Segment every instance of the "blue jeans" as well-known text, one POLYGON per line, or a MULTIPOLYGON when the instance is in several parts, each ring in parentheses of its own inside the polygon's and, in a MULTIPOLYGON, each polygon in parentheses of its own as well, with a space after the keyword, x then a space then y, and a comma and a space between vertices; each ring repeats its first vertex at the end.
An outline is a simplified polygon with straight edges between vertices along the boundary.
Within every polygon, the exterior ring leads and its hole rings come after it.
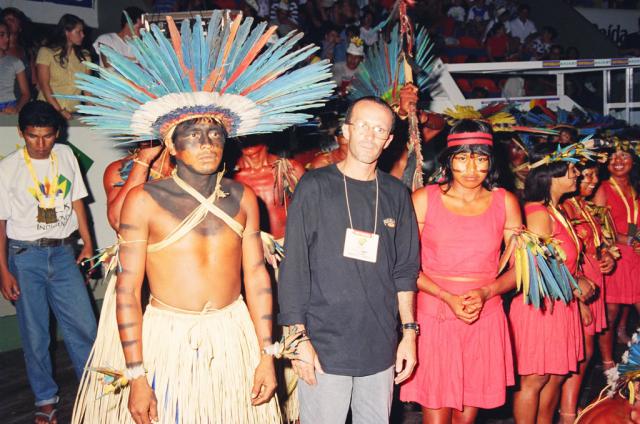
POLYGON ((40 247, 14 240, 8 240, 9 269, 16 279, 20 289, 20 295, 16 303, 17 315, 29 382, 34 393, 37 406, 57 403, 58 387, 53 378, 51 359, 49 351, 50 341, 50 325, 49 320, 51 308, 62 331, 66 347, 78 378, 82 376, 84 367, 96 336, 96 321, 84 280, 76 264, 73 249, 70 245, 55 247, 40 247))

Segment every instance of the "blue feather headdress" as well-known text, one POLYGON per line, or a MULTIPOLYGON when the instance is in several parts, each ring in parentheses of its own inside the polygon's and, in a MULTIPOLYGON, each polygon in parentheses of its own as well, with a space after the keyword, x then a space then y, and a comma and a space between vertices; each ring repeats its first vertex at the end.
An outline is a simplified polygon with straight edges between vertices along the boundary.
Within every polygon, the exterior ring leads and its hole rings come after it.
POLYGON ((89 95, 69 96, 86 104, 78 106, 82 121, 103 131, 116 140, 130 142, 158 139, 166 140, 180 122, 199 117, 213 118, 222 124, 230 137, 279 131, 292 125, 306 122, 312 116, 299 111, 321 106, 331 94, 335 85, 331 80, 330 62, 322 61, 309 65, 302 63, 319 48, 311 45, 296 49, 295 45, 303 35, 294 31, 267 47, 267 43, 278 27, 266 28, 266 22, 253 26, 253 18, 242 19, 241 13, 232 21, 224 19, 222 11, 216 10, 212 16, 205 35, 201 18, 196 15, 193 30, 188 20, 183 21, 179 32, 171 17, 167 17, 170 41, 155 24, 139 38, 129 39, 128 43, 135 57, 135 62, 107 47, 100 49, 114 69, 108 70, 91 63, 85 64, 99 75, 76 74, 76 85, 89 95))
MULTIPOLYGON (((352 82, 349 97, 354 100, 366 96, 376 96, 381 98, 391 105, 399 103, 399 91, 405 83, 405 71, 402 61, 402 39, 398 24, 391 31, 391 38, 388 44, 383 38, 370 47, 363 61, 357 69, 352 82)), ((416 85, 420 91, 426 90, 433 81, 432 71, 433 65, 433 57, 431 53, 434 45, 429 38, 427 28, 418 28, 415 45, 416 49, 413 60, 416 85)))

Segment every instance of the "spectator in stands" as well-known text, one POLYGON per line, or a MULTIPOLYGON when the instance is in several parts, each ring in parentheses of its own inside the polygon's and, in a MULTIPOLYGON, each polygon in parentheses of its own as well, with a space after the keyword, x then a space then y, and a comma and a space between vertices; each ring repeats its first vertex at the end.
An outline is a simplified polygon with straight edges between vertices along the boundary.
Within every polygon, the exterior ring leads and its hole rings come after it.
POLYGON ((323 41, 322 40, 321 58, 330 60, 331 62, 335 62, 335 51, 336 47, 340 40, 339 31, 337 27, 328 21, 325 25, 323 41))
POLYGON ((469 9, 467 15, 467 22, 480 22, 484 24, 490 20, 489 7, 485 4, 485 0, 475 0, 472 5, 469 9))
POLYGON ((466 11, 463 5, 463 0, 452 0, 452 4, 447 11, 447 15, 455 20, 455 21, 460 23, 465 22, 466 16, 466 11))
POLYGON ((551 47, 554 41, 557 36, 557 32, 554 27, 548 26, 544 26, 540 34, 539 34, 533 38, 530 45, 531 51, 531 57, 536 60, 541 60, 549 55, 551 47))
POLYGON ((530 7, 525 4, 521 4, 518 9, 518 16, 514 19, 508 22, 506 27, 508 32, 511 36, 519 39, 522 45, 524 44, 529 36, 537 32, 535 24, 529 19, 530 7))
POLYGON ((280 21, 286 15, 286 20, 294 24, 284 24, 289 27, 296 28, 299 26, 299 5, 297 0, 281 0, 279 1, 272 1, 270 9, 269 20, 273 22, 280 21), (280 16, 277 14, 280 13, 280 16))
POLYGON ((483 41, 486 41, 488 37, 488 33, 492 30, 495 24, 500 23, 505 24, 505 32, 506 30, 506 25, 510 18, 510 14, 508 13, 508 9, 505 7, 501 7, 496 10, 495 17, 490 20, 487 24, 483 37, 483 41))
POLYGON ((120 31, 116 33, 107 33, 99 36, 95 41, 93 45, 94 49, 98 53, 101 66, 110 67, 106 57, 100 51, 101 46, 107 46, 119 53, 130 58, 134 56, 125 40, 134 36, 139 36, 142 25, 142 16, 145 12, 137 7, 128 7, 122 11, 120 20, 121 26, 120 31), (131 31, 126 16, 128 15, 133 25, 133 34, 131 31))
POLYGON ((496 62, 497 61, 503 61, 506 59, 509 48, 509 38, 506 32, 505 25, 499 21, 493 27, 489 33, 485 45, 490 61, 496 62))
POLYGON ((557 44, 555 44, 550 47, 549 53, 545 59, 548 60, 559 60, 563 59, 564 55, 564 50, 562 46, 557 44))
POLYGON ((333 78, 337 85, 337 90, 340 95, 346 95, 357 68, 364 58, 364 50, 363 41, 357 37, 353 37, 350 42, 346 52, 346 61, 342 62, 336 62, 333 68, 333 78))
POLYGON ((378 32, 373 30, 374 24, 374 15, 372 11, 368 8, 364 8, 362 11, 362 16, 360 30, 360 37, 364 42, 366 46, 370 46, 374 44, 378 41, 378 32))
POLYGON ((7 114, 16 114, 29 101, 30 93, 24 65, 18 58, 7 54, 9 47, 9 26, 0 20, 0 113, 7 114), (17 101, 14 92, 14 85, 16 81, 20 91, 20 97, 17 101))
MULTIPOLYGON (((0 12, 0 22, 4 22, 7 26, 9 31, 9 45, 6 54, 17 58, 23 63, 28 82, 28 87, 30 91, 29 95, 31 95, 31 89, 33 85, 35 72, 33 44, 29 29, 30 21, 24 13, 17 8, 7 7, 0 12)), ((18 98, 21 93, 14 92, 18 98)))
POLYGON ((81 91, 75 85, 75 73, 80 72, 88 72, 87 68, 81 63, 86 60, 90 60, 90 53, 82 48, 82 43, 84 39, 84 22, 77 16, 70 14, 64 14, 57 25, 53 35, 46 47, 40 48, 36 59, 38 84, 40 91, 37 99, 47 101, 66 119, 70 119, 78 102, 74 100, 56 98, 53 94, 68 95, 78 95, 81 91))
POLYGON ((508 99, 517 97, 521 97, 525 96, 525 82, 523 78, 517 76, 513 76, 507 79, 502 89, 502 96, 508 99))
POLYGON ((357 11, 357 7, 353 5, 351 0, 338 0, 332 7, 328 16, 330 21, 341 28, 344 27, 356 24, 358 19, 357 11))
POLYGON ((565 59, 574 60, 579 58, 580 56, 579 50, 575 46, 571 46, 566 49, 565 54, 565 59))
POLYGON ((336 46, 335 51, 335 55, 334 59, 335 63, 341 62, 345 62, 347 59, 347 50, 351 41, 354 37, 359 39, 359 27, 355 26, 348 26, 341 32, 339 41, 336 46))
MULTIPOLYGON (((276 8, 276 18, 271 20, 271 24, 278 26, 277 32, 280 37, 284 36, 293 30, 299 29, 297 22, 294 21, 291 16, 291 2, 281 0, 281 1, 275 4, 276 8)), ((297 15, 297 6, 295 6, 296 13, 297 15)))

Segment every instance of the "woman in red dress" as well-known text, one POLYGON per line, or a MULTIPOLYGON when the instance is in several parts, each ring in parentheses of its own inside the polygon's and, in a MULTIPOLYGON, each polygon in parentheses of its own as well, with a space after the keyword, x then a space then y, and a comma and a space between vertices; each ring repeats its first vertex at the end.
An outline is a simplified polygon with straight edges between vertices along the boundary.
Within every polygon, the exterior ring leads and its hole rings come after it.
POLYGON ((585 359, 580 363, 578 372, 571 375, 565 382, 562 389, 560 416, 562 422, 571 423, 575 420, 581 384, 584 376, 585 370, 592 357, 594 349, 594 336, 604 330, 607 326, 604 296, 605 298, 604 275, 612 271, 615 265, 615 259, 608 251, 604 241, 604 235, 598 217, 593 214, 594 205, 586 200, 592 196, 598 183, 598 162, 588 162, 578 166, 580 172, 578 193, 563 202, 563 207, 569 217, 574 224, 574 228, 584 247, 581 264, 583 275, 597 286, 597 292, 588 303, 579 302, 584 333, 585 351, 585 359))
MULTIPOLYGON (((577 303, 575 299, 566 304, 561 301, 546 300, 542 308, 536 309, 532 304, 525 304, 522 293, 513 299, 509 314, 520 384, 514 395, 514 418, 518 424, 527 423, 551 424, 555 414, 561 387, 568 374, 578 370, 578 362, 584 359, 583 332, 577 303)), ((538 146, 531 155, 532 168, 525 181, 525 215, 528 229, 544 238, 551 237, 557 240, 566 255, 565 264, 572 275, 576 275, 581 244, 568 218, 560 209, 560 202, 562 197, 576 190, 576 181, 579 173, 573 164, 564 160, 540 162, 544 158, 550 159, 557 148, 557 144, 547 143, 538 146)), ((574 290, 574 295, 579 295, 582 300, 587 300, 593 292, 593 286, 585 279, 578 279, 580 290, 574 290)))
POLYGON ((418 340, 418 365, 412 378, 401 387, 400 400, 421 403, 424 423, 472 423, 475 419, 479 408, 495 408, 505 403, 506 386, 514 384, 512 352, 507 322, 500 295, 515 288, 515 273, 512 269, 498 277, 499 260, 501 247, 522 224, 519 205, 515 196, 503 189, 495 188, 496 174, 493 161, 491 131, 487 124, 463 119, 453 127, 441 160, 445 173, 444 182, 417 190, 412 196, 418 221, 422 246, 421 271, 418 281, 417 318, 422 330, 418 340))
POLYGON ((612 273, 605 277, 606 293, 605 298, 609 328, 602 335, 601 344, 603 364, 606 370, 614 366, 613 351, 613 338, 616 333, 617 323, 617 318, 621 305, 633 305, 640 311, 640 285, 637 280, 640 270, 640 245, 637 239, 637 231, 639 206, 635 184, 631 178, 635 157, 633 153, 620 148, 610 155, 607 168, 610 174, 608 181, 603 181, 594 198, 594 204, 601 206, 609 206, 615 227, 617 246, 621 254, 612 273))

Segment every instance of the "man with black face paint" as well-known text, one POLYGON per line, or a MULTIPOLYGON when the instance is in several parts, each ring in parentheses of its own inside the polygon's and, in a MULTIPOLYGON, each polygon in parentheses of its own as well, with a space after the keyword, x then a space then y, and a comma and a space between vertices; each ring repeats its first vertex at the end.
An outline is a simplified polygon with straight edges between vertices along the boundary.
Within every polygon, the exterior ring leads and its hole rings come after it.
MULTIPOLYGON (((215 405, 223 409, 269 403, 265 406, 248 411, 257 415, 277 406, 271 401, 276 385, 273 358, 264 354, 258 359, 258 352, 243 359, 241 352, 255 343, 270 343, 272 306, 270 282, 263 260, 259 230, 259 213, 255 194, 241 184, 222 177, 219 169, 225 142, 225 130, 217 121, 209 118, 196 118, 179 123, 165 142, 176 163, 176 170, 172 177, 146 183, 131 190, 125 199, 120 219, 120 234, 125 242, 120 251, 122 269, 117 280, 117 320, 128 369, 142 365, 144 348, 146 367, 160 366, 170 368, 179 364, 163 363, 167 353, 193 349, 213 362, 208 390, 220 389, 233 376, 229 369, 236 367, 224 359, 245 360, 256 372, 252 375, 245 375, 234 389, 235 395, 232 404, 215 405), (152 296, 143 322, 140 304, 140 289, 146 271, 152 296), (179 239, 175 236, 188 220, 200 221, 189 232, 179 239), (241 268, 244 275, 245 289, 249 310, 248 314, 241 296, 241 268), (187 318, 181 317, 176 324, 175 313, 184 313, 187 318), (180 340, 186 336, 189 343, 180 340)), ((132 380, 129 407, 135 422, 145 422, 158 417, 156 396, 146 378, 132 380)), ((195 381, 181 381, 179 374, 180 384, 201 384, 200 378, 195 381)), ((170 415, 197 411, 169 411, 170 415)))
POLYGON ((117 253, 118 277, 107 290, 98 337, 79 391, 72 422, 127 423, 147 424, 154 420, 167 424, 214 423, 278 424, 282 421, 274 392, 276 385, 273 356, 279 345, 272 343, 272 289, 264 261, 257 199, 252 189, 223 177, 220 166, 227 138, 275 132, 310 119, 301 110, 320 106, 333 90, 328 62, 310 65, 302 63, 314 50, 297 51, 291 42, 263 49, 276 28, 268 29, 238 15, 230 22, 216 9, 204 34, 201 17, 196 15, 194 24, 185 19, 179 31, 170 17, 166 18, 171 44, 157 26, 151 25, 143 46, 135 44, 136 63, 110 50, 106 53, 115 70, 79 78, 79 84, 87 90, 87 103, 101 105, 79 109, 88 116, 87 122, 122 141, 161 140, 177 165, 171 176, 137 185, 128 192, 119 216, 117 253), (97 369, 107 364, 125 377, 107 384, 113 395, 101 396, 105 386, 97 369), (141 284, 146 273, 151 295, 143 317, 141 306, 141 284), (219 40, 227 47, 216 50, 211 39, 219 40), (207 61, 192 60, 198 51, 207 61))

